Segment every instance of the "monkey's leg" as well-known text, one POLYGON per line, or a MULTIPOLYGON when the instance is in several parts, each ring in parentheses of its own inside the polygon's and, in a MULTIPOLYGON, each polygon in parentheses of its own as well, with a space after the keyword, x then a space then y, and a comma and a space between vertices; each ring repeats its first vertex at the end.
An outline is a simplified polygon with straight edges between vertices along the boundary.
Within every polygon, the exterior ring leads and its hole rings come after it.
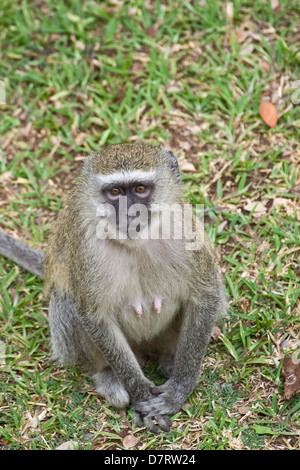
POLYGON ((104 357, 118 379, 123 385, 129 395, 131 404, 143 400, 148 399, 151 395, 150 387, 154 384, 145 377, 138 362, 136 357, 123 333, 120 329, 109 316, 104 319, 100 318, 97 319, 93 316, 89 314, 81 315, 80 321, 82 326, 85 330, 97 349, 102 352, 104 357))
POLYGON ((116 376, 109 366, 106 369, 93 375, 93 378, 95 382, 95 387, 97 392, 106 399, 109 403, 117 408, 124 408, 129 404, 130 400, 129 394, 128 394, 120 380, 116 376))
POLYGON ((170 355, 166 356, 164 356, 160 359, 159 364, 157 369, 160 374, 164 377, 166 378, 170 378, 172 375, 174 368, 174 355, 170 353, 170 355))
POLYGON ((96 391, 107 400, 110 404, 119 408, 125 407, 129 402, 129 396, 121 382, 110 368, 106 360, 103 355, 90 339, 78 320, 78 315, 76 306, 70 296, 66 293, 62 294, 54 291, 51 296, 49 308, 49 319, 51 331, 51 337, 53 357, 60 363, 69 364, 82 364, 94 378, 96 391))
POLYGON ((54 359, 63 364, 75 364, 86 358, 85 357, 82 347, 86 338, 82 338, 82 334, 76 313, 76 307, 71 297, 66 292, 59 293, 56 291, 52 291, 49 306, 49 321, 51 333, 51 338, 52 354, 54 359))
POLYGON ((171 325, 168 325, 167 329, 160 334, 156 339, 151 341, 150 350, 150 355, 152 348, 154 358, 158 360, 158 372, 166 378, 170 378, 173 372, 176 348, 178 343, 178 338, 182 320, 180 315, 178 314, 172 321, 171 325))
POLYGON ((211 335, 211 331, 217 317, 218 307, 218 297, 208 292, 205 298, 203 296, 201 305, 190 303, 185 306, 183 313, 183 321, 175 356, 174 367, 171 377, 161 387, 153 387, 151 390, 155 397, 151 398, 146 401, 135 404, 134 410, 142 414, 145 418, 154 417, 158 415, 164 415, 173 414, 177 412, 194 388, 199 378, 202 360, 211 335))

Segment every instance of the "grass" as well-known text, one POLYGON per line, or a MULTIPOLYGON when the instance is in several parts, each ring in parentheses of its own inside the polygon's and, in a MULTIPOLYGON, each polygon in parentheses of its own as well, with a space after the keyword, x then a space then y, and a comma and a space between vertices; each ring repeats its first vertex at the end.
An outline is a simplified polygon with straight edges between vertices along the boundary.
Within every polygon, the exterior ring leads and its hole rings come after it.
MULTIPOLYGON (((286 401, 281 370, 284 356, 299 348, 299 259, 300 133, 299 104, 299 6, 297 0, 281 0, 279 8, 273 9, 270 1, 233 1, 233 20, 222 1, 199 2, 85 1, 3 0, 0 19, 0 79, 5 83, 6 103, 0 105, 1 166, 0 183, 0 215, 2 228, 41 249, 45 246, 51 226, 65 193, 79 173, 82 157, 105 144, 136 140, 167 144, 179 158, 185 195, 193 204, 205 204, 206 229, 216 248, 216 255, 230 299, 230 315, 219 327, 219 334, 210 343, 199 384, 181 411, 174 418, 171 432, 154 435, 133 425, 130 411, 118 411, 110 407, 95 394, 90 380, 80 369, 61 369, 50 360, 47 306, 42 294, 43 282, 1 258, 0 365, 0 444, 11 449, 52 449, 69 440, 75 441, 80 449, 126 449, 126 436, 132 434, 136 439, 134 449, 294 449, 300 446, 300 415, 299 394, 286 401), (262 121, 257 111, 262 97, 268 97, 275 104, 279 117, 277 126, 271 130, 262 121), (187 161, 192 171, 184 171, 187 161)), ((155 381, 160 378, 150 364, 146 371, 155 381)))

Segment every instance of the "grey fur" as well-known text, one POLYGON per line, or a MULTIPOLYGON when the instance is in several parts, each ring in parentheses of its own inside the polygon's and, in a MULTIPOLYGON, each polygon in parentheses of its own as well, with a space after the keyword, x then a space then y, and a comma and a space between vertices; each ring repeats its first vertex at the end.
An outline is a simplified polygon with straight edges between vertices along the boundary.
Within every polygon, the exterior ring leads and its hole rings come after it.
POLYGON ((203 357, 211 334, 211 330, 219 315, 226 311, 226 300, 221 280, 215 268, 208 240, 197 251, 186 251, 185 240, 161 240, 133 241, 99 240, 96 235, 97 220, 95 213, 97 206, 105 201, 101 187, 101 181, 115 181, 120 185, 123 173, 126 181, 130 181, 130 174, 145 174, 145 184, 149 183, 150 175, 154 175, 152 203, 183 203, 178 176, 178 169, 175 157, 165 149, 136 144, 113 146, 86 159, 81 178, 59 215, 46 255, 46 271, 47 288, 51 297, 49 312, 54 355, 64 362, 82 363, 94 377, 96 390, 115 406, 124 406, 130 401, 136 422, 140 424, 144 421, 150 430, 155 430, 155 420, 162 429, 169 428, 167 415, 177 412, 198 381, 203 357), (163 386, 157 388, 145 376, 141 368, 143 355, 150 355, 159 362, 159 369, 168 379, 163 386), (163 299, 161 313, 156 313, 153 308, 153 299, 157 296, 163 299), (142 307, 142 314, 139 319, 132 306, 138 301, 142 307))
MULTIPOLYGON (((186 250, 185 240, 101 240, 96 237, 96 231, 99 218, 95 217, 97 206, 105 201, 100 181, 113 181, 116 173, 119 185, 123 173, 128 185, 130 174, 148 175, 144 183, 149 184, 149 174, 153 180, 152 203, 183 203, 176 159, 168 150, 140 144, 114 145, 87 158, 80 179, 68 197, 53 229, 45 256, 45 269, 46 291, 50 297, 49 314, 53 357, 63 364, 82 364, 94 378, 96 390, 117 408, 131 404, 136 422, 140 427, 144 422, 151 431, 156 432, 155 420, 161 429, 168 430, 170 425, 169 415, 178 411, 198 381, 203 357, 211 335, 211 330, 219 315, 226 311, 226 299, 221 279, 215 268, 209 242, 204 233, 204 244, 194 251, 186 250), (141 366, 145 356, 155 358, 159 364, 159 371, 167 377, 167 381, 158 388, 144 375, 141 366), (160 314, 153 310, 153 299, 162 298, 160 314), (142 314, 139 318, 133 307, 137 302, 142 308, 142 314)), ((8 256, 20 263, 20 256, 12 258, 14 246, 20 246, 18 241, 9 252, 8 256)), ((33 271, 27 260, 26 269, 33 271)), ((29 249, 35 265, 37 260, 29 249)), ((7 240, 5 236, 4 251, 7 247, 7 240)), ((143 184, 142 178, 138 183, 143 184)))
POLYGON ((37 251, 28 245, 11 237, 1 230, 0 231, 0 254, 10 259, 21 266, 27 271, 39 276, 40 278, 44 278, 43 259, 44 258, 43 253, 37 251))

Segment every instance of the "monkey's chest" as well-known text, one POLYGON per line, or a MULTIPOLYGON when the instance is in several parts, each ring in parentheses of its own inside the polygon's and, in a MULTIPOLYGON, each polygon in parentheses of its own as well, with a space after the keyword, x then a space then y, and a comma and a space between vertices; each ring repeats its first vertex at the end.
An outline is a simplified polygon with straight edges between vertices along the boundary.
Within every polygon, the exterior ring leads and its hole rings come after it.
POLYGON ((183 294, 179 285, 175 288, 174 284, 160 283, 153 282, 143 283, 138 277, 134 278, 127 285, 125 290, 120 298, 123 298, 123 302, 118 306, 118 322, 121 328, 127 337, 139 342, 140 341, 148 340, 156 336, 169 325, 179 309, 182 300, 183 294))
POLYGON ((99 315, 104 315, 110 312, 116 319, 119 326, 127 337, 139 341, 150 339, 158 335, 161 331, 166 329, 176 315, 181 305, 188 296, 189 287, 187 274, 183 265, 184 255, 180 251, 180 256, 172 252, 168 252, 166 248, 160 248, 159 256, 152 253, 148 253, 146 249, 138 251, 131 251, 121 250, 117 262, 111 265, 106 277, 98 280, 99 315))
POLYGON ((150 298, 138 298, 125 304, 119 313, 119 323, 126 336, 137 342, 148 340, 156 336, 169 325, 179 309, 180 304, 178 299, 171 299, 166 296, 154 295, 150 298))

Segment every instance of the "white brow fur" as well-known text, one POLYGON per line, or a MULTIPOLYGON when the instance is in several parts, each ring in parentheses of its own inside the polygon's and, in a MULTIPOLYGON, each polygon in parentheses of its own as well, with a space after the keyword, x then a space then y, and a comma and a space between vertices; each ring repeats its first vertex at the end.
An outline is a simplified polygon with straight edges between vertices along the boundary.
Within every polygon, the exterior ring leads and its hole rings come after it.
POLYGON ((106 175, 96 175, 97 180, 100 184, 105 185, 114 184, 120 180, 123 184, 127 184, 138 181, 149 182, 153 181, 157 175, 155 171, 150 171, 134 170, 132 171, 120 171, 106 175))

